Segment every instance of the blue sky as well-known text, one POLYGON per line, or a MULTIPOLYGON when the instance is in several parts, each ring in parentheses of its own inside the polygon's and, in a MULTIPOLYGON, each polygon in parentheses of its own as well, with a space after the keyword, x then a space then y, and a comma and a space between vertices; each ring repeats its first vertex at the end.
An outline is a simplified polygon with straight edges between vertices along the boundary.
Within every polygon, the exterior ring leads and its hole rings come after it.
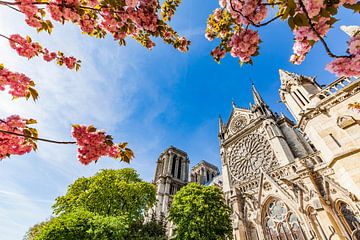
MULTIPOLYGON (((208 42, 204 37, 207 16, 217 5, 216 1, 185 0, 174 17, 172 25, 182 34, 187 36, 192 42, 190 50, 187 54, 183 54, 157 40, 157 46, 150 52, 129 39, 127 47, 120 47, 110 38, 103 40, 93 39, 81 34, 78 29, 70 25, 56 26, 51 37, 43 33, 38 35, 24 25, 22 16, 7 9, 1 9, 0 33, 8 35, 12 33, 30 34, 33 40, 37 40, 52 49, 75 55, 83 61, 81 70, 77 73, 37 59, 29 61, 16 55, 5 40, 0 39, 0 61, 10 69, 26 73, 37 82, 40 98, 36 103, 22 99, 14 101, 5 93, 0 92, 0 114, 1 118, 14 114, 38 119, 37 127, 40 131, 41 137, 63 140, 70 140, 71 123, 93 124, 113 135, 116 141, 128 141, 137 156, 129 166, 110 159, 102 159, 96 164, 84 167, 76 160, 76 147, 39 143, 39 151, 19 157, 13 156, 0 162, 0 238, 4 240, 20 239, 31 225, 46 219, 51 215, 51 205, 56 197, 65 193, 67 186, 80 176, 90 176, 100 169, 130 167, 136 168, 144 180, 151 181, 153 176, 158 155, 169 145, 173 145, 187 152, 192 165, 203 159, 220 166, 219 151, 217 137, 217 118, 220 113, 226 121, 232 109, 231 102, 233 98, 238 106, 247 106, 251 99, 251 80, 255 83, 260 93, 275 112, 287 111, 279 102, 278 89, 280 84, 278 73, 279 68, 316 77, 321 84, 332 82, 336 77, 324 70, 325 64, 330 60, 325 54, 323 47, 318 43, 301 66, 294 66, 288 62, 292 49, 292 35, 286 23, 278 22, 260 30, 262 41, 259 57, 254 58, 254 65, 240 68, 237 60, 228 55, 219 66, 208 54, 217 42, 208 42)), ((337 53, 343 53, 346 47, 347 36, 337 28, 342 24, 357 24, 360 19, 349 11, 342 11, 339 16, 341 20, 330 33, 327 39, 331 48, 337 53)))

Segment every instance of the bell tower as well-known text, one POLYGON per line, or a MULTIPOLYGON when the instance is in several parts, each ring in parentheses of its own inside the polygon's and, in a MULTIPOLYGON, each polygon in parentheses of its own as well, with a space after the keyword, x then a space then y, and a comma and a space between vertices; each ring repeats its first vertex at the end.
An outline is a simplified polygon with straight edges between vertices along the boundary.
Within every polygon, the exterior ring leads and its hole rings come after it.
POLYGON ((171 146, 161 153, 157 161, 157 165, 154 179, 154 183, 157 187, 157 191, 156 196, 158 202, 155 208, 155 212, 157 216, 164 215, 166 216, 172 201, 172 199, 175 194, 180 188, 188 183, 189 167, 189 160, 186 152, 172 146, 171 146))

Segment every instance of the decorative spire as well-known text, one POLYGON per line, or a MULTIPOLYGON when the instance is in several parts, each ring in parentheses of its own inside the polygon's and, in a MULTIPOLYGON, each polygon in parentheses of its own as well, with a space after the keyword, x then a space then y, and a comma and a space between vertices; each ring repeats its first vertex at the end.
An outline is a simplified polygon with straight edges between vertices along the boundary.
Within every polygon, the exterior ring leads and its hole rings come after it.
POLYGON ((262 104, 266 105, 262 98, 256 89, 254 84, 252 82, 252 92, 254 100, 255 105, 262 105, 262 104))
POLYGON ((232 105, 234 109, 236 106, 234 99, 232 99, 232 105))
POLYGON ((219 115, 218 123, 219 127, 219 132, 218 136, 220 139, 221 140, 223 139, 224 127, 225 129, 222 118, 221 119, 221 115, 219 115))
POLYGON ((218 123, 219 125, 219 132, 222 132, 224 126, 223 121, 221 115, 219 115, 218 123))
POLYGON ((279 68, 279 72, 281 83, 282 85, 286 85, 289 81, 295 81, 293 80, 297 81, 300 80, 301 76, 295 73, 293 73, 280 69, 279 68))

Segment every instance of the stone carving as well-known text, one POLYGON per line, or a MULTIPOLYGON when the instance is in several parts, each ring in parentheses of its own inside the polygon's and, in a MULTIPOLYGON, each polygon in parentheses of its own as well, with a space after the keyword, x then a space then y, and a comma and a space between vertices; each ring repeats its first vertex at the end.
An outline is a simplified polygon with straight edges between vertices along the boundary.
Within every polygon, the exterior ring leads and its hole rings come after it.
POLYGON ((232 133, 235 133, 241 129, 246 126, 247 122, 247 118, 245 116, 241 115, 237 116, 232 120, 230 127, 230 129, 232 133))
POLYGON ((262 167, 265 171, 269 169, 274 165, 275 161, 274 155, 269 142, 263 135, 257 134, 249 134, 234 144, 230 153, 229 160, 229 166, 230 172, 233 178, 238 181, 247 180, 253 176, 259 174, 262 167))
POLYGON ((270 191, 272 188, 270 183, 269 182, 265 182, 263 185, 263 189, 266 191, 270 191))

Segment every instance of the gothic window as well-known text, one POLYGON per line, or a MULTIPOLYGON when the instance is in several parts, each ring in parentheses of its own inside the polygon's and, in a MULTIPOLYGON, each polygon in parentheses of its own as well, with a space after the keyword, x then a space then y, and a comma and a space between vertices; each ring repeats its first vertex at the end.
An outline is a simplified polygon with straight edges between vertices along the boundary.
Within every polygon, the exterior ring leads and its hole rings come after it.
POLYGON ((206 171, 206 182, 208 182, 210 180, 209 175, 209 171, 206 171))
POLYGON ((251 178, 257 174, 259 174, 261 169, 268 170, 276 164, 276 160, 274 156, 273 151, 269 142, 266 137, 260 134, 249 134, 237 142, 232 146, 231 151, 229 155, 229 169, 232 176, 234 180, 240 181, 251 178))
POLYGON ((309 103, 309 101, 307 99, 298 88, 297 90, 298 92, 307 103, 309 103))
POLYGON ((352 239, 359 240, 360 240, 360 233, 359 231, 355 232, 356 230, 356 225, 359 224, 360 224, 360 220, 358 216, 356 216, 354 212, 352 210, 349 205, 344 202, 340 201, 339 201, 336 206, 336 211, 342 223, 346 229, 349 235, 353 237, 352 239), (354 232, 354 236, 352 236, 353 234, 354 232))
POLYGON ((288 207, 283 201, 279 200, 273 200, 266 206, 265 211, 265 216, 263 224, 264 232, 265 230, 265 235, 267 240, 291 240, 289 239, 298 240, 306 240, 298 218, 293 211, 291 211, 288 207))
POLYGON ((171 174, 174 178, 175 176, 175 170, 177 157, 178 156, 174 155, 172 163, 172 167, 171 174))

